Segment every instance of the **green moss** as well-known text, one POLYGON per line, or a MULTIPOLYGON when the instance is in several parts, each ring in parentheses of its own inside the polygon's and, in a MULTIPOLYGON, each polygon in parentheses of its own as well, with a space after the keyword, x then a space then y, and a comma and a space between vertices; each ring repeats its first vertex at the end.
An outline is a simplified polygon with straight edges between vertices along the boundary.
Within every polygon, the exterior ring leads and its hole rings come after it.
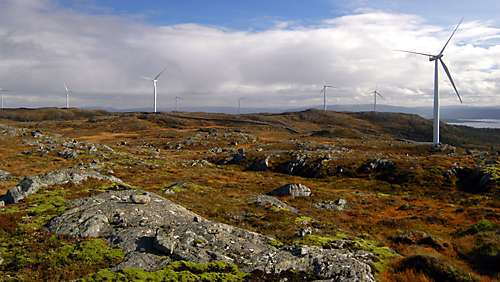
POLYGON ((312 222, 312 217, 306 216, 298 216, 295 220, 295 224, 302 225, 306 225, 312 222))
POLYGON ((491 231, 497 228, 497 225, 485 219, 483 219, 461 231, 458 232, 457 235, 462 236, 469 235, 473 235, 482 232, 491 231))
POLYGON ((107 268, 80 280, 83 281, 243 281, 247 275, 246 273, 242 272, 234 265, 223 262, 197 263, 182 261, 177 261, 171 263, 164 268, 160 270, 152 272, 148 272, 137 268, 128 268, 114 273, 107 268))
POLYGON ((25 230, 32 230, 32 231, 41 229, 48 221, 54 217, 63 213, 66 209, 66 202, 63 196, 63 192, 60 190, 53 191, 49 191, 38 193, 30 197, 27 201, 28 206, 25 210, 28 216, 23 218, 22 222, 20 223, 20 227, 25 230))
POLYGON ((377 273, 381 273, 389 264, 393 259, 400 256, 388 247, 383 245, 378 242, 373 240, 363 239, 358 238, 354 240, 355 248, 369 252, 375 255, 376 260, 372 262, 372 267, 377 273))
POLYGON ((190 191, 198 193, 207 190, 208 187, 201 185, 189 182, 183 182, 179 183, 174 183, 168 186, 168 190, 169 190, 175 193, 180 193, 184 191, 190 191))
POLYGON ((375 271, 379 273, 383 271, 387 267, 391 260, 398 256, 395 252, 388 247, 384 246, 377 242, 372 240, 360 238, 350 238, 346 233, 339 232, 334 236, 330 236, 308 235, 301 239, 294 242, 295 244, 304 245, 310 245, 319 246, 323 248, 330 248, 335 241, 342 240, 349 240, 353 242, 352 248, 356 250, 361 250, 369 252, 375 255, 376 260, 372 262, 372 266, 375 271))
POLYGON ((93 239, 91 240, 83 241, 78 247, 73 250, 72 257, 79 261, 90 263, 97 261, 109 261, 114 262, 123 260, 124 255, 122 249, 114 249, 110 248, 106 242, 101 239, 93 239))
POLYGON ((275 239, 271 239, 269 242, 269 246, 270 245, 276 248, 280 248, 284 246, 284 244, 279 240, 275 239))
POLYGON ((495 181, 498 184, 500 184, 500 161, 498 161, 496 165, 489 165, 487 166, 482 169, 483 171, 491 176, 491 180, 495 181))
POLYGON ((38 242, 32 238, 21 235, 9 238, 9 241, 1 240, 0 249, 0 253, 4 260, 0 268, 4 267, 12 272, 13 277, 21 278, 26 275, 25 271, 34 279, 40 275, 44 275, 52 273, 64 274, 64 269, 78 269, 86 273, 93 270, 114 265, 123 260, 124 254, 122 250, 110 248, 104 240, 100 239, 94 239, 77 242, 68 242, 54 235, 38 242), (46 274, 29 271, 29 269, 39 269, 46 274))

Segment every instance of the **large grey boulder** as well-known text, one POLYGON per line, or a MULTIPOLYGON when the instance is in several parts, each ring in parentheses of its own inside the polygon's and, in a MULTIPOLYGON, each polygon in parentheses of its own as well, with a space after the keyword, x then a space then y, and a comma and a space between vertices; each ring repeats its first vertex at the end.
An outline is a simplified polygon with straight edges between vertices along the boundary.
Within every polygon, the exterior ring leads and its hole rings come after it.
POLYGON ((302 184, 286 184, 286 185, 279 187, 268 193, 268 195, 275 196, 282 196, 301 197, 307 197, 311 196, 311 189, 306 186, 302 184))
POLYGON ((136 204, 131 201, 132 196, 138 193, 134 190, 111 191, 71 202, 70 207, 65 213, 54 219, 48 225, 49 230, 58 234, 82 237, 105 237, 112 246, 123 248, 126 260, 114 269, 120 269, 133 266, 149 270, 159 269, 171 260, 185 260, 197 262, 223 261, 236 264, 245 272, 259 271, 272 275, 288 271, 297 271, 307 273, 314 279, 329 279, 333 281, 375 281, 372 271, 369 265, 373 258, 373 254, 363 251, 352 251, 346 248, 326 249, 304 246, 298 251, 296 247, 286 247, 279 249, 271 245, 272 239, 260 234, 225 224, 210 221, 176 204, 153 193, 149 194, 151 201, 146 204, 136 204))
POLYGON ((79 183, 90 178, 94 179, 111 181, 121 183, 122 181, 116 177, 103 175, 96 171, 91 169, 81 168, 71 168, 67 169, 58 170, 44 174, 33 176, 25 177, 14 187, 8 190, 6 194, 0 197, 0 201, 3 201, 8 204, 16 203, 28 196, 35 193, 43 188, 55 185, 62 185, 68 183, 79 183))

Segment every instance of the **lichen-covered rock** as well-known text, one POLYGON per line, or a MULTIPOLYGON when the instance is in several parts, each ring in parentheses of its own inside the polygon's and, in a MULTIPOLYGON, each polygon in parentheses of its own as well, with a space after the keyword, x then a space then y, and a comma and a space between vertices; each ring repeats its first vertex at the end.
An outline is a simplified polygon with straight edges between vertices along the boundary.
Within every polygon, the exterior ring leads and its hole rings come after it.
POLYGON ((332 210, 341 211, 345 209, 347 205, 347 200, 340 198, 334 201, 324 201, 316 203, 313 206, 318 209, 323 209, 332 210))
POLYGON ((311 196, 311 189, 308 187, 302 184, 295 184, 291 183, 293 184, 287 184, 278 188, 277 188, 272 191, 268 193, 268 195, 275 196, 281 196, 302 197, 307 197, 311 196))
POLYGON ((492 191, 495 191, 496 187, 500 185, 500 162, 496 165, 491 165, 482 167, 468 168, 459 168, 456 173, 457 179, 457 187, 461 190, 466 192, 475 193, 480 193, 492 191))
POLYGON ((270 156, 265 157, 267 158, 262 159, 258 159, 251 163, 248 169, 254 171, 267 171, 269 168, 269 164, 270 156))
POLYGON ((48 225, 49 230, 56 233, 81 237, 92 236, 106 238, 112 245, 122 248, 126 255, 125 260, 116 269, 134 266, 149 270, 159 269, 171 260, 186 260, 196 262, 222 261, 236 264, 245 272, 257 271, 272 275, 292 271, 307 273, 311 279, 329 279, 333 281, 375 281, 370 265, 373 255, 364 251, 352 251, 348 249, 324 249, 317 247, 301 246, 301 251, 297 252, 296 247, 285 247, 278 249, 272 245, 272 239, 263 235, 225 224, 210 221, 170 201, 152 193, 150 203, 146 205, 135 205, 128 202, 129 197, 138 193, 134 190, 111 191, 94 196, 73 201, 65 213, 51 221, 48 225))
POLYGON ((58 152, 58 156, 59 156, 66 159, 73 159, 77 157, 78 155, 77 151, 72 149, 65 149, 65 150, 58 152))
POLYGON ((360 173, 365 173, 380 172, 394 170, 395 168, 395 164, 393 161, 385 159, 376 159, 374 160, 370 160, 363 164, 359 169, 360 173))
POLYGON ((8 190, 8 192, 0 198, 0 200, 8 204, 16 203, 41 189, 49 186, 66 184, 67 183, 79 183, 90 178, 121 183, 122 181, 116 177, 103 175, 96 171, 91 169, 81 168, 70 168, 66 169, 58 170, 44 174, 33 176, 25 177, 14 187, 8 190))
POLYGON ((250 199, 250 203, 266 208, 274 209, 279 210, 286 210, 295 213, 299 212, 294 208, 287 204, 272 196, 266 195, 258 195, 250 199))
POLYGON ((11 178, 11 174, 9 172, 2 170, 0 170, 0 181, 9 180, 11 178))

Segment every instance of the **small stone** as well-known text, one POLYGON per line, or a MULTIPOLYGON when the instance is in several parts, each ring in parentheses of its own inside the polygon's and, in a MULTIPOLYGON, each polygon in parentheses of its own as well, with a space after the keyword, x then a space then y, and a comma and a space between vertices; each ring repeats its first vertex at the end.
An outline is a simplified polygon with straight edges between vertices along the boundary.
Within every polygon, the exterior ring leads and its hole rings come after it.
POLYGON ((138 204, 147 204, 151 201, 151 197, 147 194, 146 193, 144 194, 139 195, 135 194, 132 194, 130 197, 130 199, 133 203, 138 204))
POLYGON ((301 237, 304 237, 308 235, 312 234, 312 228, 310 227, 304 227, 306 228, 302 228, 298 231, 298 235, 301 237))
POLYGON ((71 149, 66 149, 66 150, 59 152, 58 151, 58 156, 62 157, 66 159, 73 159, 77 157, 78 155, 78 154, 75 150, 71 149))
POLYGON ((35 130, 31 132, 32 137, 37 138, 42 136, 42 132, 39 130, 35 130))
POLYGON ((404 204, 397 208, 397 210, 402 211, 406 211, 411 209, 411 205, 407 203, 404 204))

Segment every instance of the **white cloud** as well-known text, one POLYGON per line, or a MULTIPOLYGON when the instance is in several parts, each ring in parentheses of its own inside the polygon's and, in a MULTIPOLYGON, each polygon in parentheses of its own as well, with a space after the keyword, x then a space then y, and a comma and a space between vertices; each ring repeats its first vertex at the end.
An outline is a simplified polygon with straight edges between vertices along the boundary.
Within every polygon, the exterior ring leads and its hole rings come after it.
MULTIPOLYGON (((388 13, 373 11, 326 20, 315 26, 301 26, 279 23, 267 30, 255 32, 244 32, 194 24, 163 26, 153 26, 136 19, 109 15, 90 15, 59 7, 49 0, 5 0, 0 3, 0 87, 16 90, 11 102, 17 106, 60 106, 64 104, 62 81, 67 81, 74 90, 78 104, 88 106, 142 107, 151 105, 151 85, 139 77, 143 75, 152 76, 165 66, 169 67, 159 82, 159 106, 172 107, 175 96, 185 96, 184 103, 195 106, 210 105, 234 106, 238 97, 247 96, 247 105, 256 107, 279 106, 315 105, 321 102, 319 90, 324 81, 340 86, 341 90, 331 91, 332 103, 371 103, 371 97, 365 94, 377 84, 392 105, 428 105, 431 98, 433 65, 426 58, 393 52, 392 49, 407 49, 437 53, 449 35, 451 27, 430 26, 423 18, 413 15, 388 13)), ((474 21, 464 23, 455 40, 450 43, 444 58, 451 70, 467 104, 476 105, 500 105, 499 83, 500 47, 492 42, 500 37, 500 29, 487 22, 474 21)), ((441 80, 443 105, 458 103, 442 71, 441 80)))

